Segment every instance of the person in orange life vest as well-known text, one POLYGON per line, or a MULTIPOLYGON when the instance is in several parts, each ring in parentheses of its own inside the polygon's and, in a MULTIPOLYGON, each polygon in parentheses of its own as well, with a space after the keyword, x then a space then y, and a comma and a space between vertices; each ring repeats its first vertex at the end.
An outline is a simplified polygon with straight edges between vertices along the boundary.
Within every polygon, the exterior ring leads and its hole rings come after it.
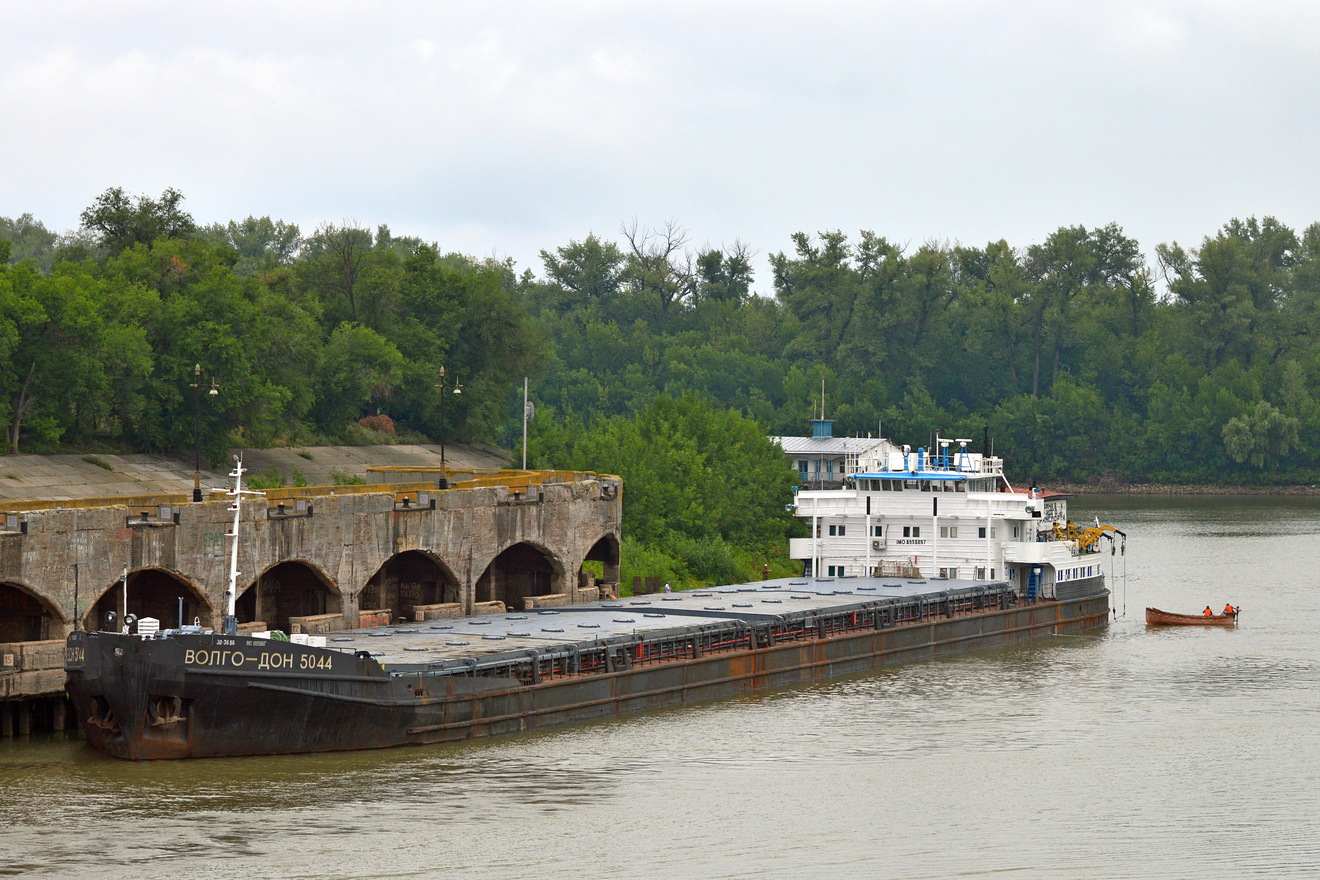
POLYGON ((1203 612, 1203 617, 1213 617, 1214 613, 1210 606, 1206 606, 1203 612))
POLYGON ((1225 606, 1223 613, 1226 616, 1231 616, 1236 614, 1236 610, 1234 606, 1230 603, 1225 606))

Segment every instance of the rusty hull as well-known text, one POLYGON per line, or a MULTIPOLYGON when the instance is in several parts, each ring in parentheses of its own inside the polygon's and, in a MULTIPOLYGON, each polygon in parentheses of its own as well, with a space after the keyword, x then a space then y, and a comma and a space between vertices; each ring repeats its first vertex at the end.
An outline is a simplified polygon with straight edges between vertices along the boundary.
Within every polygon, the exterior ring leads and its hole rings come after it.
POLYGON ((1097 594, 1077 599, 1017 605, 1013 594, 1002 593, 999 606, 959 612, 952 604, 920 604, 921 618, 903 620, 903 606, 861 606, 787 622, 740 624, 725 631, 709 626, 673 637, 661 632, 624 643, 587 643, 572 668, 533 660, 482 674, 419 665, 415 670, 386 669, 366 651, 346 652, 241 636, 225 637, 210 633, 147 639, 108 633, 73 633, 67 647, 68 690, 90 744, 108 755, 131 760, 276 754, 374 748, 463 740, 683 705, 966 652, 1018 644, 1053 635, 1087 632, 1108 624, 1108 591, 1097 594))

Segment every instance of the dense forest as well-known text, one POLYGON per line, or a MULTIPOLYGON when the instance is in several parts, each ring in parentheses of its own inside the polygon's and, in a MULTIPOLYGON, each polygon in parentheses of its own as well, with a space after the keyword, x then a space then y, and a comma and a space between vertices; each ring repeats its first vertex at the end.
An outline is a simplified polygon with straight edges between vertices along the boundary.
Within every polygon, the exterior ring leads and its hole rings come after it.
POLYGON ((528 445, 530 463, 618 472, 629 481, 629 538, 710 571, 754 564, 730 548, 768 547, 791 527, 781 503, 793 476, 764 435, 805 433, 825 387, 837 434, 877 433, 918 445, 933 435, 991 438, 1018 477, 1098 483, 1311 484, 1320 472, 1320 400, 1320 223, 1298 233, 1270 218, 1230 221, 1195 247, 1160 243, 1153 267, 1118 226, 1061 228, 1038 244, 901 244, 867 231, 797 233, 792 251, 759 257, 748 245, 691 247, 682 228, 625 225, 614 240, 592 234, 542 251, 538 271, 443 251, 438 245, 351 223, 326 224, 309 233, 266 217, 199 226, 172 189, 155 198, 110 189, 82 212, 80 229, 58 233, 30 215, 0 218, 0 413, 9 452, 189 450, 199 398, 204 449, 215 461, 231 446, 390 442, 398 440, 482 440, 517 449, 521 441, 521 382, 529 375, 537 408, 528 445), (441 367, 464 388, 440 407, 441 367), (757 497, 731 494, 728 487, 753 480, 757 497))

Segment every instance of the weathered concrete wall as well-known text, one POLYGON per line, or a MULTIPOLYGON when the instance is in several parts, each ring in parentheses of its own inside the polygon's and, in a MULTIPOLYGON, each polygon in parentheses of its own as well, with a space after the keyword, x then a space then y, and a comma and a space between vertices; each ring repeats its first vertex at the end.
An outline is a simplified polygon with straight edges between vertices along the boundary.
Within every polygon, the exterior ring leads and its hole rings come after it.
MULTIPOLYGON (((267 499, 245 500, 240 525, 238 591, 240 595, 277 564, 295 562, 314 572, 335 598, 346 623, 355 624, 367 582, 398 554, 418 550, 458 583, 461 613, 478 612, 475 584, 503 551, 520 544, 536 549, 550 566, 553 592, 586 599, 579 585, 582 562, 602 539, 609 546, 616 580, 622 496, 616 478, 584 475, 574 481, 544 484, 522 493, 505 486, 431 491, 434 507, 415 504, 416 492, 404 493, 397 487, 306 497, 311 515, 291 515, 297 509, 291 501, 284 512, 267 499)), ((0 534, 0 582, 36 599, 50 616, 43 638, 62 639, 105 593, 118 588, 123 572, 163 571, 191 586, 209 607, 211 625, 223 618, 229 567, 231 510, 227 501, 173 504, 162 518, 160 506, 147 509, 123 506, 7 511, 10 528, 0 534)))
POLYGON ((0 644, 0 683, 0 700, 11 699, 33 694, 58 693, 64 690, 64 640, 0 644))

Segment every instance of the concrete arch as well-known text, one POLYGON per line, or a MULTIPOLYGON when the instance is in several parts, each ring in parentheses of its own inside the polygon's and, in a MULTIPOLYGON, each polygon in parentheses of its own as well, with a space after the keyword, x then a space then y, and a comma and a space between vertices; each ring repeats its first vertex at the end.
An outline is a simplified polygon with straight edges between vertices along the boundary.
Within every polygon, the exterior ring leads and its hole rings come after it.
POLYGON ((415 620, 420 608, 423 616, 437 605, 456 605, 455 616, 461 612, 462 590, 461 582, 450 566, 437 554, 430 551, 414 549, 398 553, 388 559, 368 581, 359 595, 359 609, 388 609, 395 618, 415 620))
POLYGON ((526 606, 524 600, 530 597, 550 596, 570 593, 571 585, 566 582, 564 563, 551 550, 534 542, 522 541, 507 546, 494 557, 474 583, 474 603, 502 601, 507 609, 523 610, 526 606))
POLYGON ((610 531, 604 534, 594 543, 583 558, 583 565, 579 567, 579 586, 589 586, 587 579, 593 576, 584 569, 587 562, 598 562, 601 568, 600 583, 617 596, 620 572, 621 548, 621 539, 617 532, 610 531))
POLYGON ((235 605, 235 612, 240 624, 261 621, 270 629, 289 632, 297 618, 342 614, 344 602, 339 586, 315 564, 303 559, 291 559, 269 566, 241 591, 235 605))
MULTIPOLYGON (((179 621, 179 599, 183 600, 183 620, 188 623, 198 618, 203 626, 212 627, 216 624, 213 605, 201 590, 187 578, 175 571, 160 567, 148 567, 128 572, 127 612, 139 618, 152 617, 159 621, 162 629, 177 626, 179 621)), ((91 630, 110 628, 107 614, 112 611, 115 615, 114 631, 123 627, 122 618, 124 605, 123 580, 117 580, 102 591, 84 617, 82 625, 91 630)))
POLYGON ((38 641, 61 638, 67 634, 67 620, 63 613, 48 599, 26 585, 16 581, 2 581, 0 585, 0 642, 38 641))

